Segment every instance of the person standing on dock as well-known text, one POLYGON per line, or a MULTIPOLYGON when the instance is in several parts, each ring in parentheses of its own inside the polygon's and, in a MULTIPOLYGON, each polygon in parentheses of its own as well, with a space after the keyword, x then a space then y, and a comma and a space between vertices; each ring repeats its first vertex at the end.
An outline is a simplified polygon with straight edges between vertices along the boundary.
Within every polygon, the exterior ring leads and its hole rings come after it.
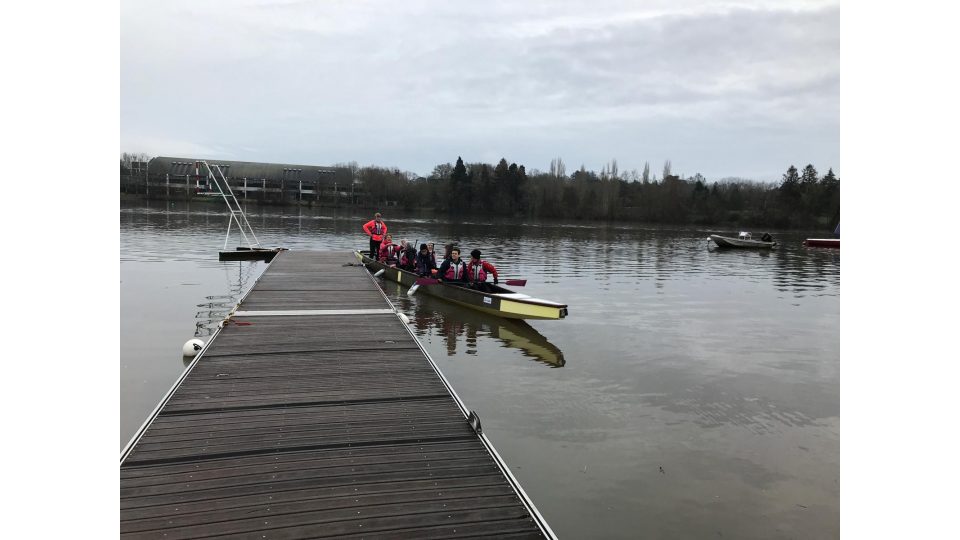
POLYGON ((485 292, 490 292, 491 287, 486 282, 488 272, 493 275, 493 283, 498 285, 498 274, 496 268, 490 263, 481 259, 481 252, 478 248, 471 251, 471 259, 468 265, 468 277, 472 287, 485 292))
POLYGON ((438 278, 445 281, 466 283, 468 281, 467 266, 465 262, 460 257, 460 249, 454 246, 450 251, 450 258, 444 260, 438 272, 438 278))
POLYGON ((370 258, 376 259, 379 253, 382 241, 387 232, 387 225, 383 221, 380 213, 376 212, 373 220, 366 223, 362 226, 363 231, 370 237, 370 258))

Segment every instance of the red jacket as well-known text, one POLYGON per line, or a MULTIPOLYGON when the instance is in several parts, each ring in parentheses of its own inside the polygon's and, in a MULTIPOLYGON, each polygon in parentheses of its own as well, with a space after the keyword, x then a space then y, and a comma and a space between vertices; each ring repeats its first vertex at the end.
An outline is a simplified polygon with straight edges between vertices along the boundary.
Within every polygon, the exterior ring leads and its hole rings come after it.
POLYGON ((377 230, 377 223, 375 219, 365 223, 362 227, 364 232, 374 240, 377 241, 382 241, 384 236, 387 232, 387 228, 386 223, 381 220, 379 224, 380 228, 379 233, 377 230))
POLYGON ((380 247, 379 256, 379 261, 390 264, 395 264, 398 262, 398 258, 400 254, 400 250, 398 245, 390 243, 389 244, 384 242, 380 247))
POLYGON ((481 260, 479 261, 471 258, 468 268, 468 274, 470 282, 485 282, 488 272, 492 274, 495 280, 498 280, 498 274, 496 268, 491 264, 486 261, 481 260))

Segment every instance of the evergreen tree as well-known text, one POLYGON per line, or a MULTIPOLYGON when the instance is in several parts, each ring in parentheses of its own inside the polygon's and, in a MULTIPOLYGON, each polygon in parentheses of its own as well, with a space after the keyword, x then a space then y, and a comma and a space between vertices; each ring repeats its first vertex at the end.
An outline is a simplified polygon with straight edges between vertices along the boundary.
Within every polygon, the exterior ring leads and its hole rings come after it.
POLYGON ((466 168, 461 157, 458 156, 456 163, 451 173, 449 183, 450 187, 448 201, 448 211, 461 210, 469 209, 469 206, 463 206, 469 203, 470 193, 467 184, 467 175, 466 168))
POLYGON ((458 156, 458 158, 451 174, 451 182, 454 189, 462 189, 467 177, 467 173, 466 168, 461 157, 458 156))
POLYGON ((801 184, 805 187, 812 186, 818 182, 818 173, 812 164, 808 164, 804 169, 800 180, 801 184))
POLYGON ((799 184, 799 179, 798 172, 795 166, 791 165, 783 176, 781 187, 785 185, 794 186, 799 184))
POLYGON ((791 164, 784 176, 778 191, 781 208, 781 221, 778 225, 785 226, 789 226, 791 220, 791 216, 799 210, 801 196, 800 185, 800 179, 796 167, 791 164))
POLYGON ((839 179, 835 175, 831 167, 825 176, 821 179, 821 183, 824 187, 831 188, 837 186, 839 183, 839 179))

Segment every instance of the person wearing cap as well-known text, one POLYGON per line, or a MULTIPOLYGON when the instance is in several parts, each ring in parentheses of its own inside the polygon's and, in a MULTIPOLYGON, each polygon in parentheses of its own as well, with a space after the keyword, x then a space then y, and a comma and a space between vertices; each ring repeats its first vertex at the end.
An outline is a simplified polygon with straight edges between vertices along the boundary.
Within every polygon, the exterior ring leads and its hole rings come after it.
POLYGON ((415 258, 415 270, 418 275, 430 277, 436 268, 435 260, 426 243, 420 245, 420 249, 415 258))
POLYGON ((362 226, 363 231, 370 237, 370 257, 376 259, 380 250, 382 241, 387 232, 387 225, 383 221, 379 212, 376 212, 373 220, 366 223, 362 226))
POLYGON ((468 265, 468 276, 471 286, 480 290, 489 292, 490 288, 486 281, 488 272, 493 275, 493 283, 498 285, 498 274, 496 269, 493 265, 486 261, 481 260, 481 252, 478 248, 471 251, 471 259, 468 265))

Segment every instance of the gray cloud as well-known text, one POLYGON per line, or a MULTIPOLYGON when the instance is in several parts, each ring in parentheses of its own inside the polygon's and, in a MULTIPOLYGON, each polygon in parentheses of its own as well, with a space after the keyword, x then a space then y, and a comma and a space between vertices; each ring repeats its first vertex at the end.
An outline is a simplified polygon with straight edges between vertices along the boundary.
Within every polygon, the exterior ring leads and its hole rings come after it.
POLYGON ((436 164, 462 156, 469 161, 507 159, 544 169, 552 157, 596 169, 616 157, 621 169, 640 168, 648 160, 656 171, 665 159, 671 159, 677 172, 701 172, 711 178, 734 175, 765 179, 778 176, 790 163, 839 168, 839 9, 836 2, 652 2, 639 7, 633 2, 485 3, 419 2, 254 2, 199 5, 181 1, 165 3, 125 3, 121 28, 121 149, 171 155, 192 148, 210 157, 307 163, 357 162, 395 166, 425 174, 436 164))

